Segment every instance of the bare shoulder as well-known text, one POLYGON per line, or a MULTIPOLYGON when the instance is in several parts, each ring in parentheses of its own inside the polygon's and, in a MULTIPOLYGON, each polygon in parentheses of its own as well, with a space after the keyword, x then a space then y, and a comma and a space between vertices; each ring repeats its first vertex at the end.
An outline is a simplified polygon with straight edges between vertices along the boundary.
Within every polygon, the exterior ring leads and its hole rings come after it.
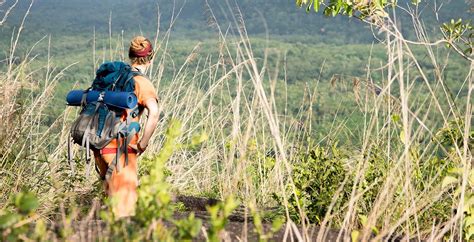
POLYGON ((136 76, 134 77, 135 83, 135 89, 138 90, 140 91, 138 92, 142 92, 145 90, 149 90, 154 93, 155 92, 155 88, 152 82, 147 77, 143 76, 136 76))
POLYGON ((139 83, 146 82, 150 82, 150 80, 144 76, 138 75, 134 77, 134 80, 137 82, 141 82, 139 83))

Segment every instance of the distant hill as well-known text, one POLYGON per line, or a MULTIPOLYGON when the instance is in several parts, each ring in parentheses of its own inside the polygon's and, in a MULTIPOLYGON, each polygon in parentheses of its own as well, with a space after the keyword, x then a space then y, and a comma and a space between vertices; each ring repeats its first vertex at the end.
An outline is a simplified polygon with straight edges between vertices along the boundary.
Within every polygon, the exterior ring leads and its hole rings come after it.
MULTIPOLYGON (((300 9, 295 6, 294 0, 239 0, 235 1, 215 0, 178 0, 174 1, 168 0, 157 1, 148 0, 36 0, 34 4, 26 25, 27 33, 40 36, 50 34, 71 35, 84 34, 90 36, 94 28, 99 32, 108 33, 110 18, 113 32, 124 30, 128 32, 132 31, 136 33, 142 31, 147 32, 156 30, 157 24, 157 16, 158 8, 161 15, 161 29, 167 28, 171 19, 174 5, 176 13, 183 6, 181 13, 176 22, 174 34, 197 38, 209 36, 213 33, 210 21, 211 12, 215 15, 221 27, 226 29, 233 20, 232 13, 237 13, 235 2, 240 8, 248 33, 255 35, 262 35, 268 33, 273 36, 285 36, 304 35, 314 37, 314 41, 320 41, 328 43, 370 43, 373 39, 372 33, 368 27, 357 20, 342 16, 334 18, 324 16, 320 13, 306 13, 304 9, 300 9)), ((465 0, 437 1, 444 2, 443 7, 436 18, 431 12, 435 8, 434 1, 429 0, 419 8, 423 18, 431 30, 438 28, 440 22, 447 21, 451 18, 470 18, 469 7, 465 0)), ((10 30, 19 23, 30 2, 25 0, 20 2, 5 27, 10 30)), ((398 2, 405 7, 410 1, 404 0, 398 2)))

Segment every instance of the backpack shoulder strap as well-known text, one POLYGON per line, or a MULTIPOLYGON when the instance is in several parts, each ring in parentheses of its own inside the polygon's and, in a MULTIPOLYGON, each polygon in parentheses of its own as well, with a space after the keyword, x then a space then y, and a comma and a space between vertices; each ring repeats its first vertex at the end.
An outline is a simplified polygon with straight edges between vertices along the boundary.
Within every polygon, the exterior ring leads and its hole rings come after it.
MULTIPOLYGON (((133 80, 134 77, 137 76, 144 76, 141 72, 133 70, 133 68, 132 68, 124 84, 124 87, 127 87, 128 83, 133 80)), ((134 87, 133 88, 134 90, 134 87)))

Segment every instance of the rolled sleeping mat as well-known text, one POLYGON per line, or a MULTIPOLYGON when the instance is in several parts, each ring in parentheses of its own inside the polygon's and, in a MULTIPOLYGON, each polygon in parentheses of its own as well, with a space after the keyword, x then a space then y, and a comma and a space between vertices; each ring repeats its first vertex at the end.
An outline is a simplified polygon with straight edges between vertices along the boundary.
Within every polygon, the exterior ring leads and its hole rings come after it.
POLYGON ((109 105, 115 106, 115 107, 127 109, 131 109, 136 107, 138 103, 138 99, 136 95, 132 92, 106 92, 104 96, 104 102, 109 105))
MULTIPOLYGON (((118 92, 106 91, 103 98, 103 102, 108 105, 124 109, 131 109, 137 106, 138 101, 136 95, 132 92, 118 92)), ((80 106, 84 92, 84 90, 72 90, 67 94, 66 101, 69 106, 80 106)), ((87 93, 86 102, 88 103, 97 101, 101 92, 97 91, 89 91, 87 93)))

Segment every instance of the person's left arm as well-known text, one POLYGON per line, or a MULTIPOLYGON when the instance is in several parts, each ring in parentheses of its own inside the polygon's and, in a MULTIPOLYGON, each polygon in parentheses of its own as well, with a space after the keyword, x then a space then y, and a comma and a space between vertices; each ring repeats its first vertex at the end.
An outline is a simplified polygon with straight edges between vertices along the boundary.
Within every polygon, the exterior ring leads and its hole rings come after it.
POLYGON ((145 125, 144 128, 143 134, 140 140, 137 145, 138 151, 142 154, 146 149, 149 143, 149 141, 153 134, 157 126, 159 119, 159 110, 157 102, 158 101, 154 98, 150 98, 144 101, 144 106, 148 113, 148 117, 145 125))
POLYGON ((158 100, 155 89, 152 83, 146 78, 142 76, 135 76, 135 93, 138 99, 138 105, 142 106, 148 112, 148 117, 145 124, 142 129, 142 134, 141 138, 136 145, 131 145, 132 148, 138 151, 139 154, 145 151, 154 132, 157 126, 159 118, 160 111, 158 105, 158 100))

